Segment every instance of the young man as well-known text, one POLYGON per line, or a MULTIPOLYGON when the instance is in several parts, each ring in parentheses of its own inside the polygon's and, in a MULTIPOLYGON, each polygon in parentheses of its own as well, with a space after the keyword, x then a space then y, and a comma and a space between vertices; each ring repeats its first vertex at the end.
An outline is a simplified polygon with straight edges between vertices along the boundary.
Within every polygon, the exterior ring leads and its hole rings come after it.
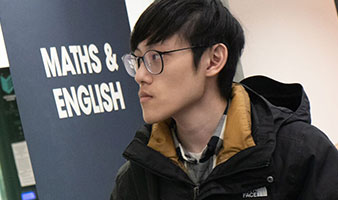
POLYGON ((116 200, 174 200, 203 199, 207 200, 230 199, 272 199, 276 200, 297 199, 308 200, 312 199, 329 200, 338 200, 338 153, 334 146, 323 133, 310 124, 309 102, 300 84, 283 84, 262 76, 248 78, 239 83, 232 82, 238 60, 241 54, 244 44, 243 30, 238 22, 222 4, 219 0, 160 0, 153 3, 142 15, 135 26, 131 38, 131 53, 124 56, 123 60, 128 73, 134 77, 139 87, 139 96, 144 119, 147 124, 138 131, 135 137, 123 154, 128 161, 119 170, 111 199, 116 200))

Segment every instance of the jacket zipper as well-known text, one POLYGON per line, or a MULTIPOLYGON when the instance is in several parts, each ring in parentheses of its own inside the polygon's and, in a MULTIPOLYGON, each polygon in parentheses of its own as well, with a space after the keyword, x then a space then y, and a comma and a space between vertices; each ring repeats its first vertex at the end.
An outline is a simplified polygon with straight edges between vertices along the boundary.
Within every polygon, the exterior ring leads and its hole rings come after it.
POLYGON ((193 200, 196 200, 199 194, 199 185, 198 185, 194 187, 193 190, 194 196, 193 200))

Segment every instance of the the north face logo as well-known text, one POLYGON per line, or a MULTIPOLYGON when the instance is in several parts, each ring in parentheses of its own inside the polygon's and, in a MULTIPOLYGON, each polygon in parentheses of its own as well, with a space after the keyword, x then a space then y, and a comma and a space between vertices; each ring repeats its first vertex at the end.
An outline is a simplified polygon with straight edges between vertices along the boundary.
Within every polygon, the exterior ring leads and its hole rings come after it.
POLYGON ((244 193, 243 194, 243 198, 249 198, 262 197, 266 197, 268 196, 266 187, 262 187, 262 188, 255 189, 251 191, 244 193))

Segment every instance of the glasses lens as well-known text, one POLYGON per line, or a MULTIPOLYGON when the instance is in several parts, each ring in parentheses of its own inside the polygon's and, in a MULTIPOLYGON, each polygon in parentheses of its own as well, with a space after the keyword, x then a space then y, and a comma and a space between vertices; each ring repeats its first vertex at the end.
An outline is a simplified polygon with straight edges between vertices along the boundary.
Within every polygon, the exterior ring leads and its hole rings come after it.
POLYGON ((144 63, 150 73, 154 74, 158 74, 161 73, 162 69, 162 60, 161 56, 158 52, 151 50, 152 51, 148 51, 144 56, 144 63))
POLYGON ((123 56, 122 59, 123 62, 126 70, 130 76, 135 77, 137 68, 137 64, 136 57, 130 54, 127 54, 123 56))

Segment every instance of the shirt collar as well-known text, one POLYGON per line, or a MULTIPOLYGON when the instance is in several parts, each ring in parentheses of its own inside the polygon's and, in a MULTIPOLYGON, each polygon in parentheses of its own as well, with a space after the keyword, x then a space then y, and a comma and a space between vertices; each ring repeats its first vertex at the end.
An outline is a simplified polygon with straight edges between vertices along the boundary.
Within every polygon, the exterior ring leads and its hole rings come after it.
POLYGON ((177 129, 175 121, 171 124, 171 130, 173 137, 177 155, 181 161, 186 161, 190 163, 194 163, 196 164, 200 162, 204 162, 214 155, 217 155, 220 150, 223 146, 224 128, 225 130, 226 120, 226 114, 227 108, 226 110, 222 116, 213 135, 210 139, 208 143, 203 150, 201 158, 198 160, 193 157, 188 151, 186 151, 180 142, 177 136, 177 129))

